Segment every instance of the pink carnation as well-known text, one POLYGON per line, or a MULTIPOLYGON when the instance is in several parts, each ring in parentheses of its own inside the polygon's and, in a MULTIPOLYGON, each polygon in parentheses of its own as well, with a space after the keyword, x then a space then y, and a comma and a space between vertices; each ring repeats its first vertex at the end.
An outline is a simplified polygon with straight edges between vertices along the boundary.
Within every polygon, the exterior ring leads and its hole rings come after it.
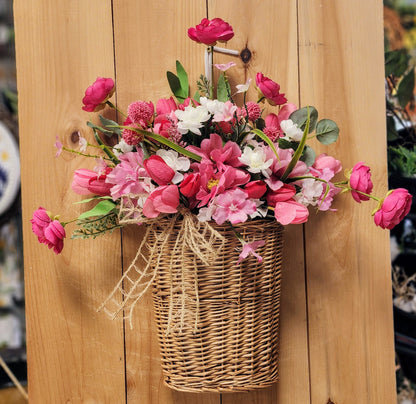
POLYGON ((140 125, 143 127, 147 127, 153 120, 154 110, 154 106, 152 102, 137 101, 130 104, 127 109, 128 116, 132 122, 140 125))
POLYGON ((89 86, 85 92, 85 95, 82 101, 84 105, 82 108, 84 111, 91 112, 95 112, 99 110, 104 108, 106 102, 113 94, 115 90, 114 82, 112 78, 107 78, 97 77, 96 81, 90 86, 89 86))

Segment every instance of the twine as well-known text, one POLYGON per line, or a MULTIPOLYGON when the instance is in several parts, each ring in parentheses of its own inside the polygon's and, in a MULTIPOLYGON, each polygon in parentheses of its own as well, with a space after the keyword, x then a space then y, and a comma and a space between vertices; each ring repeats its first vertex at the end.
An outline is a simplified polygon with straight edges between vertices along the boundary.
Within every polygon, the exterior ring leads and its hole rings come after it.
POLYGON ((133 200, 126 198, 120 206, 119 221, 121 225, 142 222, 146 227, 146 232, 138 247, 136 254, 126 271, 97 311, 103 310, 113 319, 123 313, 132 328, 132 315, 135 306, 152 284, 158 273, 162 256, 169 241, 175 236, 175 241, 173 249, 169 251, 170 269, 179 267, 181 272, 179 276, 171 271, 170 280, 169 315, 167 333, 177 330, 181 331, 186 325, 193 324, 194 331, 198 330, 199 308, 197 269, 199 260, 206 265, 215 261, 219 252, 227 240, 207 222, 201 222, 189 210, 184 208, 174 215, 152 219, 146 218, 141 215, 141 209, 135 205, 133 200), (119 293, 123 298, 120 304, 119 293), (149 240, 155 241, 150 245, 149 240), (187 261, 191 260, 191 266, 187 261))

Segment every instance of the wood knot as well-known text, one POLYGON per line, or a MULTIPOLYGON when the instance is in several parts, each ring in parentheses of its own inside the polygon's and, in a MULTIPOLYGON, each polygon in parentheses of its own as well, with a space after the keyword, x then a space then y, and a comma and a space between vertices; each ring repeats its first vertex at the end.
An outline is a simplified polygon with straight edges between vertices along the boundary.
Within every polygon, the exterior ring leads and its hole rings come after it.
POLYGON ((337 404, 335 403, 330 399, 332 398, 329 398, 327 404, 337 404))
POLYGON ((72 143, 78 143, 79 141, 80 136, 80 132, 79 131, 75 131, 71 133, 70 138, 72 143))
POLYGON ((244 63, 248 63, 250 60, 252 56, 252 54, 250 50, 246 47, 240 52, 240 56, 242 60, 244 63))

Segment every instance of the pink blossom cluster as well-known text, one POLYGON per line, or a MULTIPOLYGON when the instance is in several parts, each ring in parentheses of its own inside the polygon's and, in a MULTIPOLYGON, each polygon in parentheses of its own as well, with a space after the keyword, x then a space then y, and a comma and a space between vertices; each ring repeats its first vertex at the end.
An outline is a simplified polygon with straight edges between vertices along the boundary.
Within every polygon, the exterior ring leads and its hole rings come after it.
MULTIPOLYGON (((373 199, 379 202, 374 217, 375 225, 390 229, 400 222, 410 211, 412 196, 404 189, 391 190, 383 199, 372 195, 371 169, 362 162, 357 163, 348 173, 344 181, 335 180, 342 169, 341 161, 325 153, 318 156, 311 162, 301 158, 305 145, 308 125, 302 126, 296 118, 298 107, 288 102, 277 83, 260 72, 254 77, 260 99, 237 106, 231 97, 226 100, 213 99, 203 95, 195 99, 189 97, 179 100, 172 97, 159 99, 156 103, 140 100, 132 102, 128 107, 122 124, 114 123, 104 129, 119 134, 119 143, 113 147, 100 144, 107 154, 93 170, 83 168, 75 171, 72 184, 73 191, 82 195, 92 194, 99 198, 112 199, 116 210, 120 201, 128 198, 138 212, 137 223, 176 213, 183 209, 189 209, 200 221, 234 225, 258 218, 269 218, 284 225, 305 223, 308 219, 310 206, 321 211, 335 210, 332 205, 335 196, 342 191, 349 191, 353 199, 359 203, 373 199), (275 107, 275 111, 262 118, 264 100, 275 107)), ((58 253, 62 250, 65 233, 63 223, 51 218, 43 208, 39 208, 32 217, 32 229, 41 241, 58 253)), ((197 27, 188 31, 190 38, 198 42, 209 44, 230 39, 234 34, 229 24, 219 19, 209 20, 203 19, 197 27)), ((114 92, 113 79, 98 78, 86 91, 83 110, 94 111, 106 105, 114 107, 108 100, 114 92)), ((239 261, 250 255, 262 260, 255 250, 264 244, 261 239, 250 242, 242 240, 243 246, 239 261)), ((248 92, 249 81, 236 86, 237 92, 248 92)), ((222 74, 236 64, 231 62, 218 67, 222 74)))

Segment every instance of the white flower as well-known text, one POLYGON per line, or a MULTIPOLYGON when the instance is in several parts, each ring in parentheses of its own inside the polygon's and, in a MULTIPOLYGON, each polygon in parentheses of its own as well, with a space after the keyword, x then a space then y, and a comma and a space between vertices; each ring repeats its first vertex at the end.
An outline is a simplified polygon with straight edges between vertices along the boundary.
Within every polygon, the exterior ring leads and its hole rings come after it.
POLYGON ((200 208, 197 217, 200 222, 205 222, 210 221, 212 220, 212 216, 215 212, 217 205, 216 205, 213 200, 210 205, 207 207, 200 208))
POLYGON ((190 105, 186 107, 184 111, 180 110, 176 110, 175 114, 179 121, 177 125, 178 129, 181 134, 185 134, 189 131, 197 135, 201 135, 199 128, 203 127, 203 123, 210 119, 210 115, 206 108, 202 106, 198 106, 195 108, 190 105))
POLYGON ((262 147, 252 148, 247 145, 244 149, 243 153, 239 159, 241 163, 245 164, 248 167, 247 170, 252 173, 262 173, 265 177, 269 177, 269 172, 268 170, 271 165, 273 161, 272 159, 266 160, 267 157, 265 152, 262 147))
POLYGON ((80 152, 84 153, 86 151, 88 143, 86 139, 78 132, 79 136, 79 140, 80 152))
POLYGON ((212 100, 205 97, 201 97, 199 101, 202 107, 206 108, 207 111, 212 115, 219 113, 222 113, 224 109, 224 102, 222 102, 216 99, 212 100))
POLYGON ((125 139, 121 139, 119 143, 113 147, 113 151, 114 153, 117 157, 125 153, 130 152, 133 150, 133 146, 132 145, 128 145, 124 140, 125 139))
POLYGON ((296 141, 300 141, 303 135, 303 131, 290 119, 286 120, 283 120, 280 124, 281 128, 288 138, 293 140, 296 141))
POLYGON ((167 165, 175 171, 175 174, 172 180, 172 183, 177 184, 183 180, 183 175, 178 171, 185 171, 189 170, 190 166, 190 160, 186 157, 178 157, 178 153, 176 151, 172 150, 159 149, 156 153, 158 155, 164 160, 167 165))
POLYGON ((312 179, 304 179, 302 182, 302 188, 301 192, 297 193, 295 196, 296 201, 306 206, 309 205, 315 206, 323 192, 323 183, 315 180, 311 178, 312 179))
POLYGON ((237 91, 238 89, 237 93, 242 93, 247 92, 249 87, 252 80, 250 77, 246 82, 247 83, 243 84, 236 85, 237 91))

